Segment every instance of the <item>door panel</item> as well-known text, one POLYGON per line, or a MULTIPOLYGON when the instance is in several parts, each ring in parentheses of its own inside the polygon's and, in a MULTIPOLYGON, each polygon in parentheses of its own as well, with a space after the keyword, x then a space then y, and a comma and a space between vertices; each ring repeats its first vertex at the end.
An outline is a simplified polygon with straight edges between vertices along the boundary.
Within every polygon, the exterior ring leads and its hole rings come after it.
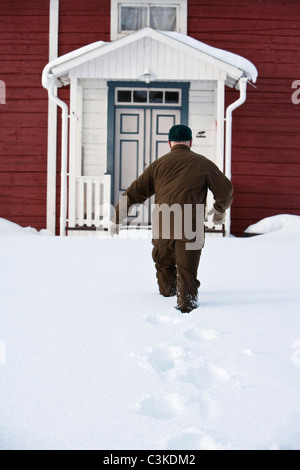
POLYGON ((168 143, 168 134, 169 130, 172 126, 180 123, 181 114, 180 110, 154 109, 152 111, 152 132, 151 159, 151 163, 158 158, 165 154, 169 152, 170 149, 168 143))
POLYGON ((115 144, 115 166, 114 191, 115 203, 117 203, 123 193, 132 182, 142 173, 144 165, 143 161, 144 135, 144 109, 116 109, 115 144))
POLYGON ((124 192, 131 183, 131 182, 137 178, 138 174, 138 148, 139 144, 138 140, 130 141, 122 140, 120 143, 120 166, 119 183, 119 187, 120 191, 124 192))
MULTIPOLYGON (((169 130, 173 125, 180 124, 181 116, 181 110, 153 109, 152 110, 152 121, 151 144, 151 163, 162 156, 169 152, 170 148, 168 142, 168 136, 169 130)), ((151 224, 151 207, 154 203, 154 196, 149 199, 147 203, 148 213, 148 223, 151 224)))

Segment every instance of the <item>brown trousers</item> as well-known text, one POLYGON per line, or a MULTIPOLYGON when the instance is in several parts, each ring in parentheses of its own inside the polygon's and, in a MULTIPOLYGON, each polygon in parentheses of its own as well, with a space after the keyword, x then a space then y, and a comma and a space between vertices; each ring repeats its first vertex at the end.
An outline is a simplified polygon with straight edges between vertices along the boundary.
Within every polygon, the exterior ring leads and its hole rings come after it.
POLYGON ((155 263, 157 279, 160 293, 164 296, 170 296, 177 295, 177 308, 183 312, 188 312, 197 307, 198 291, 200 283, 197 279, 197 272, 201 254, 201 250, 186 250, 185 246, 187 242, 180 240, 152 239, 153 249, 152 256, 155 263))

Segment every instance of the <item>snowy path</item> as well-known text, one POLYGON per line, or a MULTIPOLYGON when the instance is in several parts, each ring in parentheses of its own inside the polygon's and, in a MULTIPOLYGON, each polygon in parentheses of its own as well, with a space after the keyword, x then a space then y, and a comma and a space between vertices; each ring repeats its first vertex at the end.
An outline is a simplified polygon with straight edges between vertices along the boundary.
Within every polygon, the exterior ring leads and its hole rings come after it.
POLYGON ((300 316, 300 267, 299 232, 287 230, 249 239, 207 239, 198 274, 201 281, 199 308, 188 315, 182 315, 174 308, 175 300, 158 296, 149 239, 132 240, 73 237, 65 239, 27 234, 0 237, 1 282, 0 291, 0 449, 296 449, 300 448, 300 316))

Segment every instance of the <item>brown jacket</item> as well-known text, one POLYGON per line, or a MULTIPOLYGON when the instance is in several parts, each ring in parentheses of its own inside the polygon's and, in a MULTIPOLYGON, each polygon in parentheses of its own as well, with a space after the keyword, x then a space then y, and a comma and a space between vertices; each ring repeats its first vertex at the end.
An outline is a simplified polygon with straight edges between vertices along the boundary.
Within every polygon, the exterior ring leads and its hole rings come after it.
MULTIPOLYGON (((212 191, 215 199, 214 208, 220 212, 224 212, 230 205, 232 201, 232 184, 211 160, 190 150, 188 146, 181 144, 174 145, 170 152, 156 160, 143 172, 143 174, 132 183, 122 196, 127 196, 127 207, 128 209, 133 205, 142 203, 151 196, 155 194, 155 205, 167 204, 169 206, 177 204, 183 207, 185 204, 192 205, 193 209, 193 219, 195 214, 196 204, 201 204, 205 206, 208 188, 212 191)), ((119 204, 116 205, 116 222, 123 222, 119 218, 119 204)), ((179 238, 171 236, 169 238, 179 238)))

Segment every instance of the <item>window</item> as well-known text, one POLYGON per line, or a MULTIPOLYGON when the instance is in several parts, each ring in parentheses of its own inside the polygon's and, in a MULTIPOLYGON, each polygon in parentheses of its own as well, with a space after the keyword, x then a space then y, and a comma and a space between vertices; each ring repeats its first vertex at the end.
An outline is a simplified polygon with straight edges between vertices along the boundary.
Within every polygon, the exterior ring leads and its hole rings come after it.
POLYGON ((149 103, 154 104, 159 104, 163 103, 163 92, 161 91, 149 91, 149 103))
POLYGON ((171 7, 158 7, 150 6, 150 13, 149 24, 151 28, 160 30, 169 31, 177 31, 177 7, 169 6, 171 7))
POLYGON ((133 101, 136 103, 147 103, 147 90, 134 90, 133 95, 133 101))
POLYGON ((131 105, 135 106, 140 105, 149 105, 153 106, 157 105, 164 106, 181 106, 181 89, 151 89, 138 88, 132 89, 120 88, 116 88, 115 103, 117 105, 131 105))
POLYGON ((132 95, 131 90, 118 90, 117 93, 117 102, 126 103, 131 103, 132 98, 131 95, 132 95))
POLYGON ((153 29, 165 31, 177 31, 186 34, 187 30, 187 0, 164 0, 160 1, 138 0, 134 2, 129 0, 111 0, 111 40, 114 40, 127 34, 145 27, 150 27, 153 29))
POLYGON ((177 31, 177 6, 172 6, 168 7, 164 6, 152 6, 151 4, 147 6, 139 6, 135 7, 131 6, 124 6, 120 5, 119 12, 119 26, 118 33, 125 33, 139 30, 144 27, 149 26, 154 29, 169 31, 177 31))
POLYGON ((118 33, 135 31, 147 26, 148 11, 147 7, 138 7, 124 6, 120 6, 119 13, 119 26, 118 33))

